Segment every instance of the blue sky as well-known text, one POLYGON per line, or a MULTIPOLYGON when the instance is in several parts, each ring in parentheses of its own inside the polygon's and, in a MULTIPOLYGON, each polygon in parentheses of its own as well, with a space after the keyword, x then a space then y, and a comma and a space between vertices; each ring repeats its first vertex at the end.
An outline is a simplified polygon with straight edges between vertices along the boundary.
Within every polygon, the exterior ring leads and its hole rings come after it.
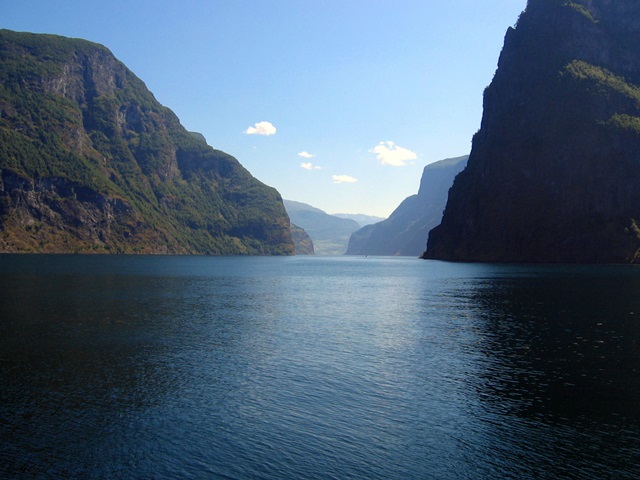
POLYGON ((183 0, 179 1, 157 0, 71 0, 56 2, 49 0, 0 0, 0 28, 83 38, 105 45, 147 84, 158 100, 177 114, 186 129, 203 133, 209 144, 236 157, 255 177, 279 190, 284 198, 308 203, 331 213, 362 213, 387 217, 404 198, 417 192, 423 167, 437 160, 469 153, 472 135, 479 129, 482 112, 482 94, 495 72, 506 29, 514 25, 527 0, 183 0))

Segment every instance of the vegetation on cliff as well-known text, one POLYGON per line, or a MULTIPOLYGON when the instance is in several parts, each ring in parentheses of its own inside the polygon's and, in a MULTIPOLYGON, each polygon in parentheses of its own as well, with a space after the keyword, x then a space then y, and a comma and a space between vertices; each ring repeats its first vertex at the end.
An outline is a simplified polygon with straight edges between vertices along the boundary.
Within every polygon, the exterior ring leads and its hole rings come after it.
POLYGON ((278 192, 256 180, 232 157, 208 146, 202 137, 186 131, 172 111, 159 104, 143 83, 104 47, 83 40, 0 30, 0 251, 13 252, 191 253, 210 254, 293 254, 288 218, 278 192))
POLYGON ((313 242, 311 238, 304 229, 301 228, 294 224, 291 224, 291 233, 294 244, 295 249, 294 251, 295 255, 314 255, 315 253, 313 242))
POLYGON ((640 261, 640 237, 636 226, 640 217, 640 10, 640 3, 634 0, 576 0, 569 2, 554 0, 530 0, 516 27, 508 30, 495 77, 485 92, 482 126, 474 138, 468 166, 457 178, 452 188, 441 225, 430 232, 425 258, 469 261, 622 263, 640 261))

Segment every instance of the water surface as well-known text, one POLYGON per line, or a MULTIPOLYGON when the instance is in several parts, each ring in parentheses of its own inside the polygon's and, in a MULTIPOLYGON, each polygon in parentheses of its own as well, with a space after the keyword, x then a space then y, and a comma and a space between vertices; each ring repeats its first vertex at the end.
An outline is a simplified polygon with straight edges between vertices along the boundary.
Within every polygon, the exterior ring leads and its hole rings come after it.
POLYGON ((524 266, 453 264, 402 258, 317 257, 262 258, 250 257, 0 256, 0 478, 173 479, 219 478, 224 479, 640 479, 640 270, 634 267, 524 266))

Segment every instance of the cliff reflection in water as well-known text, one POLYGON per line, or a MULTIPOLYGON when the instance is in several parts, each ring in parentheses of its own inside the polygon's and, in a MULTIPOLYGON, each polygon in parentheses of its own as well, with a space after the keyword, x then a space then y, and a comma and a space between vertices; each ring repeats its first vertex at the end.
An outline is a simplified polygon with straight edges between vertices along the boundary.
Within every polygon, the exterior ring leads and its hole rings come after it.
POLYGON ((519 419, 507 427, 504 421, 495 422, 492 437, 511 444, 505 451, 519 452, 514 461, 529 455, 538 457, 539 472, 546 472, 552 478, 589 477, 594 460, 614 477, 616 472, 628 467, 630 459, 638 459, 637 433, 640 429, 640 290, 640 277, 635 267, 525 267, 503 266, 502 277, 481 279, 469 293, 469 301, 475 306, 477 347, 484 354, 482 374, 468 378, 488 412, 488 418, 507 415, 519 419), (564 465, 547 461, 555 455, 571 459, 564 465), (549 456, 541 455, 540 446, 544 446, 549 456), (520 268, 527 273, 520 275, 520 268))
POLYGON ((15 278, 0 277, 0 349, 2 353, 2 403, 0 407, 6 426, 1 432, 10 436, 2 442, 15 462, 31 457, 26 463, 43 461, 38 451, 44 451, 50 465, 70 463, 73 455, 83 458, 109 449, 110 435, 128 418, 154 406, 177 387, 171 366, 166 362, 168 346, 165 339, 179 335, 181 298, 184 294, 184 282, 178 278, 144 279, 145 289, 138 288, 142 279, 136 276, 68 275, 56 276, 25 274, 15 278))

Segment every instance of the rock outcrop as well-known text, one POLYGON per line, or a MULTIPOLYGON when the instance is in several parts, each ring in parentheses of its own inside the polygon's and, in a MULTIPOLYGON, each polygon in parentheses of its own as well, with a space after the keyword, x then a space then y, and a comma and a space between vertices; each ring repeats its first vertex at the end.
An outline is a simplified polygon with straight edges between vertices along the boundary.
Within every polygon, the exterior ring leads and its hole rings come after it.
POLYGON ((460 261, 626 263, 640 261, 640 5, 636 0, 530 0, 515 28, 508 29, 495 78, 485 92, 482 126, 474 138, 468 166, 457 178, 450 192, 442 223, 430 233, 425 258, 460 261))
POLYGON ((0 30, 0 252, 55 252, 225 254, 292 254, 293 250, 288 217, 278 192, 256 180, 232 157, 208 146, 201 135, 187 132, 172 111, 159 104, 143 83, 103 46, 81 40, 0 30))
POLYGON ((428 165, 424 168, 418 193, 407 198, 399 205, 389 218, 375 224, 366 226, 352 234, 346 254, 353 255, 420 256, 424 250, 429 231, 440 223, 447 200, 447 195, 456 175, 465 167, 468 156, 465 156, 438 161, 428 165))
POLYGON ((304 229, 294 224, 291 224, 291 233, 294 244, 294 251, 295 255, 314 255, 315 253, 313 242, 311 238, 304 229))

